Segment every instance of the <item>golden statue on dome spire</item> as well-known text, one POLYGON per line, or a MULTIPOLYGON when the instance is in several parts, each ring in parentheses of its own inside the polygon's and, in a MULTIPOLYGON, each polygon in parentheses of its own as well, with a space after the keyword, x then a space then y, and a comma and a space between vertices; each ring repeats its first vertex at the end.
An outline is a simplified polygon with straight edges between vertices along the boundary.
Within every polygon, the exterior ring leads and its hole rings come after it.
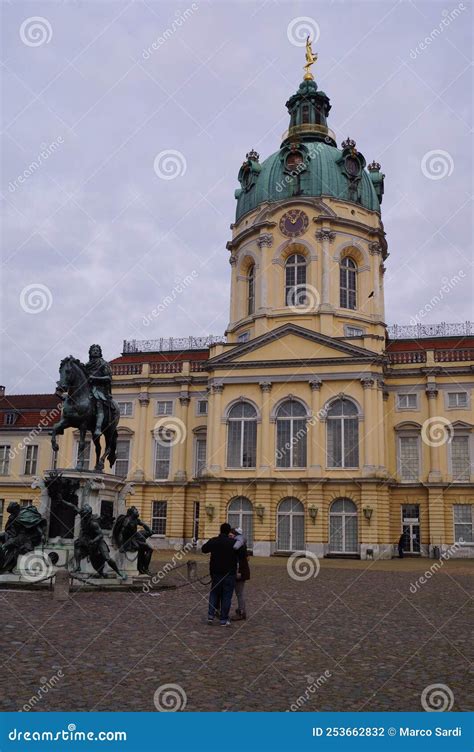
POLYGON ((310 67, 317 61, 318 55, 317 53, 313 53, 310 38, 308 34, 306 42, 306 63, 304 67, 305 73, 304 80, 314 80, 314 77, 310 71, 310 67))

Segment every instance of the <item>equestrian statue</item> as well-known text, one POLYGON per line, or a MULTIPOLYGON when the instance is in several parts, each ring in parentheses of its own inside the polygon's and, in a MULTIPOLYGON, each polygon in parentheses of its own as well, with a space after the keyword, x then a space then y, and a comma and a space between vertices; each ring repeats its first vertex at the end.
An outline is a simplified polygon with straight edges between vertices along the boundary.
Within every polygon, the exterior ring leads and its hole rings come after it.
POLYGON ((89 360, 85 365, 71 355, 61 361, 59 371, 60 377, 55 391, 63 400, 62 415, 60 421, 52 426, 51 439, 53 451, 57 452, 59 447, 55 436, 63 434, 65 429, 71 427, 79 430, 79 440, 77 470, 86 470, 84 453, 86 441, 86 431, 91 432, 96 454, 95 472, 103 472, 106 458, 112 469, 116 459, 117 427, 120 417, 118 404, 113 400, 111 392, 112 372, 110 365, 102 356, 102 351, 100 345, 94 344, 89 348, 89 360), (101 435, 105 440, 105 450, 101 456, 101 435))

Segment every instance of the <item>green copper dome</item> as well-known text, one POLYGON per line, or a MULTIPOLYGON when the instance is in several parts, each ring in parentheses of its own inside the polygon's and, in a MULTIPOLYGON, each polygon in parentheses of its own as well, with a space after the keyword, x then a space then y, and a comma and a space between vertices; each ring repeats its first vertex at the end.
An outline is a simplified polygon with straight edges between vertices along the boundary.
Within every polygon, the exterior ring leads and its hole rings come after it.
POLYGON ((355 142, 350 139, 342 143, 342 149, 337 148, 334 134, 327 126, 326 119, 331 106, 326 94, 318 90, 315 81, 305 80, 286 105, 290 114, 290 127, 278 151, 270 156, 260 164, 258 154, 253 150, 247 154, 238 176, 241 187, 234 192, 237 200, 236 220, 265 202, 276 202, 299 196, 312 197, 328 196, 356 203, 371 211, 379 211, 383 193, 383 176, 377 163, 371 164, 367 173, 365 157, 357 151, 355 142))

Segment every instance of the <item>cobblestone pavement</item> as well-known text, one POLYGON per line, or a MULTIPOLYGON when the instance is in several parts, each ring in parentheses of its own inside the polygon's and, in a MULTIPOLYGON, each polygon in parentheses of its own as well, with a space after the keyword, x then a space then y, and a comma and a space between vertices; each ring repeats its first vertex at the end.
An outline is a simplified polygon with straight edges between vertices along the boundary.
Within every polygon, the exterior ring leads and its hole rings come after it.
MULTIPOLYGON (((175 691, 177 700, 158 693, 161 702, 186 702, 186 711, 281 711, 298 708, 302 711, 419 711, 422 690, 431 684, 447 684, 454 697, 453 710, 474 710, 473 686, 472 587, 473 562, 450 562, 418 588, 415 583, 434 561, 353 562, 323 561, 318 576, 302 581, 289 577, 286 559, 251 559, 252 578, 248 586, 248 619, 226 629, 205 623, 207 587, 199 584, 161 592, 156 596, 126 592, 78 592, 65 603, 54 602, 49 592, 1 591, 1 647, 0 710, 30 709, 45 711, 153 711, 155 691, 166 684, 180 685, 175 691)), ((155 570, 164 564, 166 553, 154 559, 155 570)), ((198 557, 200 575, 206 571, 207 561, 198 557)), ((170 577, 180 582, 184 568, 170 577)))

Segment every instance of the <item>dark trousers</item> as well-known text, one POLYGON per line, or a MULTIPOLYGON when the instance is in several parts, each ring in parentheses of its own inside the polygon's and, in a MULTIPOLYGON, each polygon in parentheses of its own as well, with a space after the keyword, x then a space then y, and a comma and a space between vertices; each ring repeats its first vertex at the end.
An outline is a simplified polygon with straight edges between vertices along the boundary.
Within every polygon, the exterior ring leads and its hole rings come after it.
POLYGON ((403 545, 399 545, 398 548, 399 558, 403 558, 404 556, 403 545))
POLYGON ((209 595, 209 603, 208 618, 214 619, 220 603, 220 620, 222 624, 228 620, 232 597, 235 585, 235 575, 228 574, 226 575, 212 575, 211 584, 211 589, 209 595))

